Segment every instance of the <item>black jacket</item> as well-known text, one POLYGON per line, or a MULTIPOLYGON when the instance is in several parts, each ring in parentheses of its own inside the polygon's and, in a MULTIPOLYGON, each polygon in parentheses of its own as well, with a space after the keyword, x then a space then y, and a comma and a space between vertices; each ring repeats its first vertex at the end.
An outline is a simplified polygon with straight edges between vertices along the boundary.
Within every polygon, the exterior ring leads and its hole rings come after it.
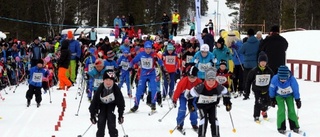
POLYGON ((116 84, 114 84, 111 90, 115 97, 115 99, 114 101, 107 104, 104 104, 101 100, 100 98, 103 93, 104 93, 106 89, 104 85, 105 84, 101 84, 98 88, 94 95, 90 105, 89 110, 92 116, 98 113, 99 111, 106 110, 109 112, 113 112, 115 110, 115 106, 117 106, 118 110, 119 117, 123 117, 123 115, 125 107, 125 103, 124 98, 120 89, 116 84))
POLYGON ((209 46, 209 51, 212 52, 213 52, 214 43, 215 43, 213 35, 208 33, 209 34, 206 34, 202 37, 204 44, 208 44, 209 46))
MULTIPOLYGON (((257 66, 258 67, 256 67, 249 71, 246 82, 245 90, 248 91, 249 91, 252 84, 252 89, 255 93, 258 92, 264 92, 268 91, 271 80, 274 74, 272 70, 268 66, 263 70, 259 69, 261 68, 257 66), (263 81, 259 83, 268 83, 268 84, 264 86, 261 86, 255 85, 260 82, 255 81, 258 80, 263 81), (263 76, 261 75, 265 76, 259 78, 259 76, 263 76)), ((250 92, 245 92, 248 93, 250 92)))
POLYGON ((267 54, 268 58, 268 66, 272 69, 274 73, 277 73, 278 67, 280 67, 282 65, 286 65, 286 51, 288 47, 288 43, 287 40, 278 34, 274 34, 276 35, 272 35, 263 40, 259 47, 260 52, 261 51, 263 51, 267 54))
POLYGON ((68 45, 63 45, 63 44, 61 45, 60 54, 61 52, 60 57, 57 63, 58 65, 58 67, 62 67, 68 69, 70 64, 71 57, 71 53, 68 47, 68 45))

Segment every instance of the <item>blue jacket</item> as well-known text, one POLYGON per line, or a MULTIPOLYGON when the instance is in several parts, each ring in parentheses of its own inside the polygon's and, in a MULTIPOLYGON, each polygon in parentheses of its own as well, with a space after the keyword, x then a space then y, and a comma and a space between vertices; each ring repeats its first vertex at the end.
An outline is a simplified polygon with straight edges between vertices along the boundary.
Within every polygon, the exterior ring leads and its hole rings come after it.
POLYGON ((128 58, 129 57, 126 57, 123 55, 121 56, 120 57, 117 61, 117 65, 122 67, 121 72, 124 73, 129 73, 128 68, 129 70, 130 62, 128 58))
POLYGON ((102 81, 103 83, 103 77, 104 73, 106 70, 107 69, 102 69, 99 73, 95 67, 94 69, 88 72, 89 78, 89 87, 90 91, 94 91, 92 90, 96 91, 100 85, 101 83, 102 81))
POLYGON ((196 63, 196 67, 199 69, 198 74, 197 72, 199 78, 201 79, 205 79, 205 73, 206 69, 213 66, 213 62, 211 61, 215 58, 214 55, 210 52, 208 52, 208 54, 204 59, 202 56, 200 51, 196 52, 194 56, 190 62, 192 63, 196 63), (197 60, 198 60, 198 62, 194 61, 197 60))
POLYGON ((80 43, 76 40, 70 40, 69 45, 69 49, 71 53, 71 60, 75 60, 76 58, 76 56, 79 60, 81 55, 81 50, 80 43))
MULTIPOLYGON (((213 49, 213 54, 215 57, 216 59, 217 57, 217 63, 216 65, 218 65, 215 67, 219 68, 220 61, 223 60, 227 61, 232 59, 232 56, 230 52, 230 49, 228 48, 224 45, 222 49, 216 48, 213 49)), ((228 62, 227 64, 227 69, 228 67, 228 62)))
POLYGON ((125 49, 129 51, 130 51, 130 46, 128 44, 128 46, 123 44, 121 45, 120 45, 119 49, 122 53, 125 49))
POLYGON ((30 85, 32 85, 36 87, 42 87, 42 79, 43 77, 47 77, 49 73, 45 69, 41 68, 39 68, 36 66, 32 67, 29 71, 30 77, 28 81, 30 85))
POLYGON ((239 54, 239 51, 240 49, 243 45, 242 41, 238 41, 233 45, 235 46, 231 46, 233 52, 232 59, 234 63, 234 65, 239 65, 243 64, 244 58, 242 54, 239 54), (240 59, 240 63, 239 61, 240 59))
POLYGON ((258 62, 257 62, 259 46, 260 42, 256 37, 252 36, 250 36, 247 41, 243 45, 240 49, 238 53, 244 55, 244 62, 243 64, 245 68, 252 68, 256 67, 258 62))
POLYGON ((113 69, 118 68, 118 64, 117 66, 116 61, 112 60, 105 60, 104 63, 105 69, 108 70, 115 70, 113 69))
POLYGON ((94 64, 96 59, 95 56, 91 55, 87 57, 85 61, 85 68, 88 68, 88 71, 91 71, 93 69, 88 67, 90 66, 88 65, 93 64, 89 67, 93 67, 94 69, 94 64))
MULTIPOLYGON (((155 57, 155 53, 151 52, 152 53, 148 54, 145 52, 140 52, 140 53, 136 55, 132 61, 130 63, 130 68, 132 68, 134 64, 138 63, 139 62, 140 62, 141 72, 141 76, 150 75, 156 75, 155 67, 156 63, 154 57, 155 57)), ((157 61, 157 63, 161 66, 163 66, 163 62, 162 60, 158 58, 157 61)))
POLYGON ((270 98, 275 98, 275 96, 280 96, 285 98, 289 96, 293 96, 296 99, 300 99, 299 87, 298 83, 294 77, 294 76, 291 75, 287 81, 283 83, 279 80, 278 75, 276 75, 272 77, 271 82, 269 88, 269 94, 270 98))
POLYGON ((122 22, 121 18, 115 18, 114 21, 114 27, 115 27, 117 23, 120 29, 121 27, 122 29, 122 22))

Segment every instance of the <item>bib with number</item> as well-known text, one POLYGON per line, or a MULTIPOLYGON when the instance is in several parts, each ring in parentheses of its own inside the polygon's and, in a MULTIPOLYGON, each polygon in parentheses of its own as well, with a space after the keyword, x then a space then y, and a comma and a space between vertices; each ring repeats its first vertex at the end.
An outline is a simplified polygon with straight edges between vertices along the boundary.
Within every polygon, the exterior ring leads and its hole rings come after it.
POLYGON ((113 70, 114 68, 114 66, 106 66, 106 70, 113 70))
POLYGON ((96 87, 96 88, 100 86, 101 83, 103 83, 103 79, 94 79, 94 87, 96 87))
POLYGON ((42 82, 42 78, 43 74, 41 73, 33 73, 32 81, 37 83, 38 82, 42 82))
POLYGON ((127 62, 121 61, 121 65, 123 70, 128 70, 129 68, 129 62, 127 62))
POLYGON ((176 57, 174 56, 166 56, 165 60, 166 62, 166 64, 171 65, 175 65, 176 59, 176 57))
POLYGON ((292 86, 290 86, 286 88, 282 88, 278 87, 277 93, 280 95, 287 95, 293 93, 293 91, 291 87, 292 86))
POLYGON ((194 56, 191 56, 187 55, 186 58, 186 63, 190 63, 193 57, 194 56))
POLYGON ((217 101, 217 95, 210 96, 200 95, 198 99, 198 102, 196 103, 201 104, 208 104, 213 103, 217 101))
POLYGON ((100 97, 100 100, 105 104, 107 104, 114 101, 115 99, 114 93, 112 93, 104 97, 100 97))
POLYGON ((223 76, 217 76, 216 79, 219 84, 223 84, 227 82, 227 77, 223 76))
POLYGON ((271 78, 270 74, 264 74, 262 75, 256 75, 256 77, 255 82, 256 80, 255 85, 258 86, 265 86, 269 85, 270 81, 270 76, 271 78))
POLYGON ((153 63, 153 59, 151 58, 141 58, 141 65, 143 69, 152 69, 153 63))
POLYGON ((88 66, 88 70, 89 72, 93 70, 94 68, 94 64, 89 64, 88 66))
POLYGON ((199 71, 204 72, 211 66, 211 63, 199 63, 198 66, 199 71))

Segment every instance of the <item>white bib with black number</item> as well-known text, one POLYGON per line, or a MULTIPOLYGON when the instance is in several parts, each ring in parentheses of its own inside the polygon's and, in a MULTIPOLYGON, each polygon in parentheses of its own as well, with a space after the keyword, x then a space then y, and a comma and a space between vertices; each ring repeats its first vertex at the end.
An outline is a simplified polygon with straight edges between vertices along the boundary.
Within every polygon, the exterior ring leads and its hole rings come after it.
POLYGON ((129 68, 129 62, 127 62, 121 61, 121 65, 123 70, 128 70, 129 68))
POLYGON ((114 101, 115 99, 114 93, 112 93, 104 97, 100 97, 100 100, 105 104, 107 104, 114 101))
POLYGON ((194 56, 191 56, 187 55, 186 58, 186 63, 190 63, 193 57, 194 56))
POLYGON ((33 73, 32 81, 38 83, 38 82, 42 82, 42 78, 43 74, 41 73, 33 73))
POLYGON ((88 66, 88 70, 89 72, 93 70, 94 68, 94 64, 89 64, 88 66))
POLYGON ((217 80, 219 84, 225 84, 223 83, 227 82, 227 77, 223 76, 217 76, 216 79, 217 80))
POLYGON ((176 59, 176 57, 174 56, 166 56, 165 60, 166 62, 166 64, 171 65, 175 65, 176 59))
POLYGON ((106 70, 114 70, 114 66, 106 66, 106 70))
POLYGON ((198 66, 199 71, 204 72, 211 66, 211 63, 199 63, 198 66))
POLYGON ((151 69, 153 65, 153 59, 151 58, 141 58, 141 65, 143 69, 151 69))
POLYGON ((256 75, 256 80, 255 78, 256 83, 255 81, 256 86, 265 86, 269 85, 270 81, 270 76, 271 78, 270 74, 264 74, 262 75, 256 75))
POLYGON ((293 93, 293 91, 291 87, 292 86, 290 86, 286 88, 282 88, 278 87, 277 93, 280 95, 287 95, 293 93))
POLYGON ((96 88, 100 86, 101 83, 103 83, 103 79, 94 79, 94 87, 96 87, 96 88))
POLYGON ((196 103, 201 104, 208 104, 213 103, 217 101, 217 95, 210 96, 200 95, 198 99, 198 102, 196 103))

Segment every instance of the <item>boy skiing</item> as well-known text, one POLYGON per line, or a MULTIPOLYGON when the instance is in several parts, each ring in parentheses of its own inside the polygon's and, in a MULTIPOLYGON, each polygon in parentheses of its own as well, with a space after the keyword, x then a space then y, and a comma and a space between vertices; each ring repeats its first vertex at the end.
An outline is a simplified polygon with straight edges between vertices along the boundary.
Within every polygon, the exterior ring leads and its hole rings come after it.
POLYGON ((132 96, 130 80, 130 70, 132 69, 129 69, 129 65, 131 60, 131 56, 129 56, 129 52, 130 53, 128 49, 126 49, 122 51, 123 53, 123 54, 117 61, 117 65, 119 66, 119 70, 121 70, 121 74, 119 79, 120 81, 119 85, 117 85, 121 88, 124 82, 126 83, 127 87, 127 94, 130 99, 132 96))
POLYGON ((299 86, 295 78, 291 73, 288 67, 283 65, 278 68, 278 73, 271 80, 271 82, 269 88, 269 95, 271 99, 271 103, 272 107, 275 107, 276 103, 278 105, 277 118, 277 128, 279 133, 285 134, 286 132, 286 124, 285 119, 286 121, 285 110, 286 112, 285 106, 285 102, 287 106, 289 125, 290 125, 290 129, 297 133, 299 133, 299 129, 300 127, 298 122, 298 118, 295 111, 294 104, 294 99, 298 110, 299 109, 301 108, 301 103, 300 99, 299 86))
POLYGON ((103 60, 101 59, 96 59, 95 63, 95 67, 90 71, 86 74, 85 79, 90 81, 88 83, 89 87, 88 88, 89 91, 88 92, 88 100, 91 101, 92 95, 96 90, 97 92, 97 90, 101 83, 103 83, 103 76, 106 70, 104 67, 103 60))
POLYGON ((105 136, 105 132, 106 122, 108 128, 110 137, 118 137, 118 131, 116 128, 116 117, 114 113, 115 108, 117 105, 118 113, 118 123, 121 124, 124 122, 123 114, 125 107, 125 102, 122 94, 119 87, 115 84, 114 79, 115 81, 115 74, 112 70, 108 70, 104 73, 103 78, 103 83, 99 85, 99 86, 94 96, 90 105, 89 109, 91 116, 90 121, 94 124, 98 123, 97 124, 98 129, 96 133, 96 137, 103 137, 105 136), (97 113, 98 115, 98 121, 96 118, 97 113))

